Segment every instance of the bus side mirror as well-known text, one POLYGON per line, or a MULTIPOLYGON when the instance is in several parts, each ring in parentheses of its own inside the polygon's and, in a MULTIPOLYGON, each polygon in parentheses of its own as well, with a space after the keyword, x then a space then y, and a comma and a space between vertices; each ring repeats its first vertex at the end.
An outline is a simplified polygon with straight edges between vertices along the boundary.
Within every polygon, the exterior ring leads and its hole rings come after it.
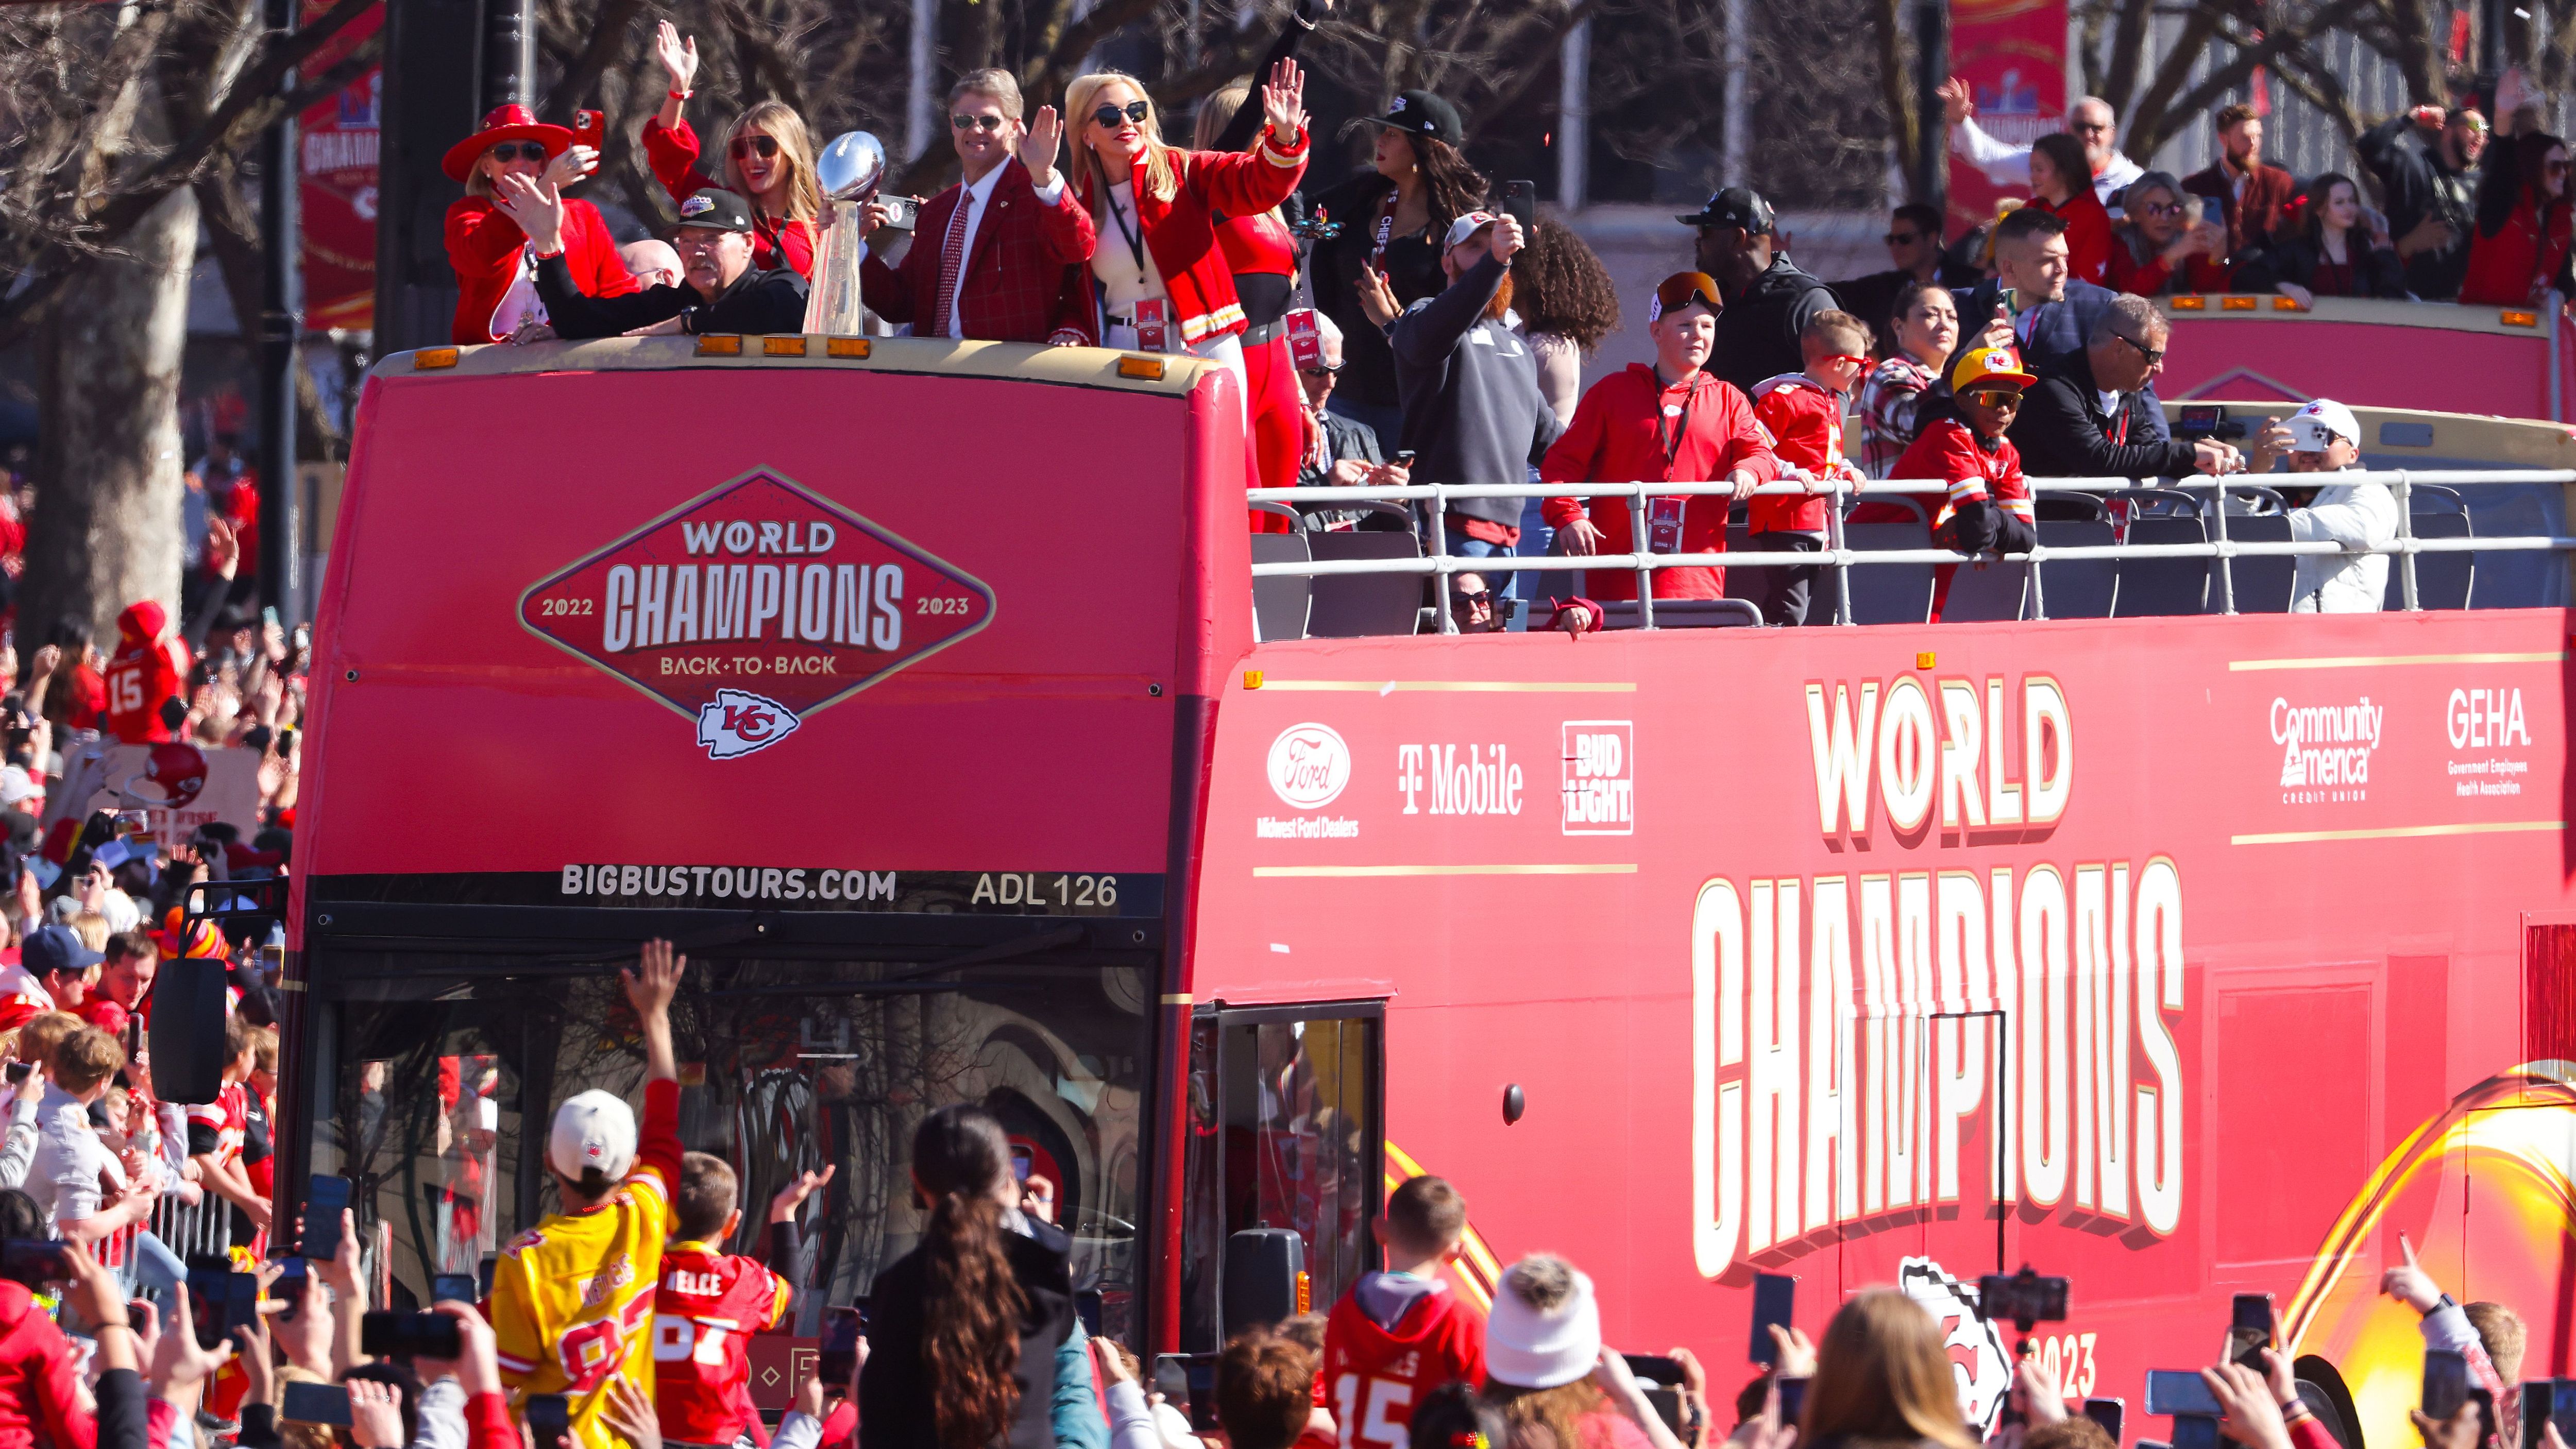
POLYGON ((1241 1230, 1228 1237, 1223 1267, 1221 1317, 1224 1335, 1229 1338, 1249 1328, 1274 1326, 1300 1312, 1300 1283, 1304 1276, 1303 1240, 1294 1230, 1271 1228, 1241 1230))
POLYGON ((162 960, 152 986, 153 1008, 148 1035, 154 1089, 160 1100, 176 1103, 213 1103, 222 1091, 221 1075, 226 1063, 226 962, 214 957, 180 957, 162 960))

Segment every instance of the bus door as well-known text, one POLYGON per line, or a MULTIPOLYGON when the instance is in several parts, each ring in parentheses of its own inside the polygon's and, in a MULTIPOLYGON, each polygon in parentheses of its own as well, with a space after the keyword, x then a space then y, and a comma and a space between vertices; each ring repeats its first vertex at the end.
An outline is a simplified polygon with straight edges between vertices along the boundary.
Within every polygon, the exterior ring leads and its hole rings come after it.
POLYGON ((1382 1003, 1373 1001, 1237 1009, 1203 1006, 1193 1015, 1185 1117, 1181 1347, 1185 1353, 1220 1349, 1230 1328, 1221 1322, 1222 1263, 1226 1240, 1234 1231, 1286 1227, 1300 1234, 1314 1310, 1323 1311, 1379 1260, 1369 1225, 1384 1199, 1382 1003))

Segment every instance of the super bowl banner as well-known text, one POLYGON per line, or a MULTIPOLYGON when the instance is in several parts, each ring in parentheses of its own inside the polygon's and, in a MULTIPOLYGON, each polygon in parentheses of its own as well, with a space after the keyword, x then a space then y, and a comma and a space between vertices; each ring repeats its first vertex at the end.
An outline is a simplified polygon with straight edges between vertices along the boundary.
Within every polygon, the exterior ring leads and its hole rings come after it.
MULTIPOLYGON (((300 200, 305 327, 312 330, 371 328, 372 324, 382 69, 372 65, 342 90, 308 108, 299 119, 300 200)), ((351 22, 315 55, 310 70, 326 69, 382 27, 381 5, 351 22)), ((307 18, 322 14, 330 7, 321 0, 310 0, 307 18)))
MULTIPOLYGON (((1950 73, 1966 81, 1972 90, 1977 124, 1993 139, 2014 147, 2028 147, 2038 136, 2066 129, 2068 9, 2065 0, 1953 0, 1950 73)), ((1954 152, 1947 177, 1951 234, 1989 219, 1999 196, 2028 196, 2026 178, 2001 186, 1954 152)))
POLYGON ((155 842, 169 848, 185 845, 199 826, 211 823, 231 824, 247 844, 259 831, 261 750, 245 748, 202 747, 182 742, 133 746, 102 740, 79 749, 66 760, 64 785, 48 803, 46 824, 72 811, 84 818, 97 810, 144 811, 155 842))

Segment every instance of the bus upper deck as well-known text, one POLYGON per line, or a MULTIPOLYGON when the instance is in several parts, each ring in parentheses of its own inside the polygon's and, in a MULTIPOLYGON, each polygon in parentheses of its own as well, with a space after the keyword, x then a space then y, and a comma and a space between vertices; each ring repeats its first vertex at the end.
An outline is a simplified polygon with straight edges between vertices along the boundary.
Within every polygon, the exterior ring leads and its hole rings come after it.
MULTIPOLYGON (((2416 612, 2258 618, 2263 518, 2210 503, 2201 542, 2111 559, 2200 566, 2198 617, 2062 618, 2077 543, 1992 623, 1846 628, 1420 638, 1420 558, 1385 631, 1266 639, 1272 568, 1244 531, 1240 426, 1224 383, 1195 361, 972 343, 812 338, 623 341, 390 357, 369 382, 323 602, 294 916, 286 1168, 353 1176, 405 1283, 465 1268, 545 1207, 539 1125, 553 1099, 641 1071, 605 973, 645 935, 670 934, 698 965, 677 1009, 688 1144, 731 1157, 754 1196, 810 1164, 841 1168, 799 1279, 812 1308, 852 1298, 918 1231, 896 1155, 920 1111, 956 1099, 992 1106, 1059 1194, 1105 1328, 1147 1348, 1206 1348, 1221 1329, 1221 1245, 1243 1227, 1295 1227, 1322 1296, 1370 1260, 1366 1224, 1390 1176, 1430 1169, 1460 1182, 1476 1221, 1462 1292, 1523 1250, 1566 1248, 1602 1279, 1612 1339, 1740 1352, 1734 1289, 1755 1266, 1846 1287, 1898 1277, 1933 1297, 2019 1257, 2076 1275, 2079 1319, 2049 1341, 2090 1382, 2130 1382, 2229 1285, 2273 1290, 2371 1409, 2396 1363, 2361 1279, 2400 1226, 2462 1287, 2540 1293, 2558 1247, 2531 1215, 2576 1174, 2548 984, 2564 976, 2567 638, 2561 488, 2524 481, 2531 545, 2441 548, 2416 510, 2416 612), (2268 1128, 2292 1099, 2314 1127, 2286 1145, 2268 1128), (2452 609, 2438 561, 2475 557, 2452 609)), ((2434 434, 2409 460, 2567 470, 2565 429, 2366 411, 2434 434)), ((1979 1375, 2009 1363, 1962 1328, 1979 1375)), ((1848 559, 1852 580, 1920 567, 1848 559)))

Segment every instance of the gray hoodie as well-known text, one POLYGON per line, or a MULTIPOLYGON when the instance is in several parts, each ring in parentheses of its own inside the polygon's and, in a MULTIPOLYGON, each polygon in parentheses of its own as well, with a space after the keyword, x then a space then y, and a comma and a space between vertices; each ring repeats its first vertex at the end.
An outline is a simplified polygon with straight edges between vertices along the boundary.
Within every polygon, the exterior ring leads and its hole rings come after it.
MULTIPOLYGON (((1436 296, 1418 301, 1398 319, 1390 336, 1403 414, 1402 447, 1417 453, 1410 475, 1416 483, 1513 485, 1531 481, 1530 471, 1564 429, 1538 387, 1535 359, 1526 344, 1499 320, 1484 315, 1507 273, 1504 264, 1488 255, 1436 296)), ((1524 499, 1506 497, 1451 500, 1448 510, 1515 528, 1521 521, 1524 499)))

